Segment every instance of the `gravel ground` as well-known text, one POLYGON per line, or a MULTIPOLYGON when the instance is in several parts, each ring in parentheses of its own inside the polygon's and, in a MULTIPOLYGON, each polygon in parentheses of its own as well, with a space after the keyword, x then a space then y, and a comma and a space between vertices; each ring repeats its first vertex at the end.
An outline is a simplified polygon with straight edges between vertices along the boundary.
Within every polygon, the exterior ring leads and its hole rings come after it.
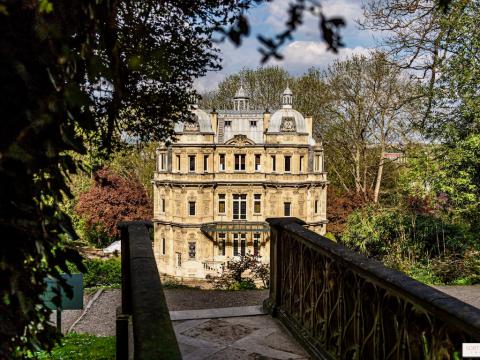
MULTIPOLYGON (((62 332, 66 332, 75 321, 80 317, 84 310, 65 310, 63 311, 62 312, 62 332)), ((85 308, 90 300, 94 295, 94 293, 90 294, 84 294, 84 298, 83 302, 84 308, 85 308)), ((50 322, 54 324, 56 324, 56 313, 55 311, 51 314, 50 318, 50 322)))
POLYGON ((100 336, 115 336, 115 331, 116 309, 121 303, 121 291, 116 289, 117 290, 107 290, 103 291, 82 319, 77 323, 73 329, 73 331, 80 333, 88 333, 100 336))
POLYGON ((268 297, 268 290, 256 290, 234 291, 208 290, 204 291, 191 289, 166 289, 164 290, 168 306, 170 311, 189 310, 232 307, 246 306, 261 305, 263 301, 268 297))

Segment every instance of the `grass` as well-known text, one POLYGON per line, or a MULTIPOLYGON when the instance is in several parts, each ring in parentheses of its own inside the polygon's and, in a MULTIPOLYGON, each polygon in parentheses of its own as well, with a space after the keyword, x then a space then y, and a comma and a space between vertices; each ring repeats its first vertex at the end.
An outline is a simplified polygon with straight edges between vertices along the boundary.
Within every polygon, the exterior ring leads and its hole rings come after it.
POLYGON ((37 358, 43 360, 111 360, 115 359, 115 337, 99 337, 92 335, 84 334, 70 333, 63 338, 61 343, 54 348, 50 354, 46 352, 41 352, 36 354, 37 358))

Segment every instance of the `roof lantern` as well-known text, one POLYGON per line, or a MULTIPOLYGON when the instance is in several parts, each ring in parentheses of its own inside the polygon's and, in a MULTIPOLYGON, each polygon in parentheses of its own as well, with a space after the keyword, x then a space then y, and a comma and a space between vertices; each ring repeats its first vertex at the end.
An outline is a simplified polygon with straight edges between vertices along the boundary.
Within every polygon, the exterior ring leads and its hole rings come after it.
POLYGON ((285 108, 292 108, 293 102, 293 93, 287 83, 287 86, 282 95, 282 107, 285 108))
POLYGON ((235 111, 239 111, 248 110, 249 108, 249 98, 246 93, 245 89, 243 87, 243 81, 241 81, 239 89, 236 91, 233 102, 234 102, 234 109, 235 111))

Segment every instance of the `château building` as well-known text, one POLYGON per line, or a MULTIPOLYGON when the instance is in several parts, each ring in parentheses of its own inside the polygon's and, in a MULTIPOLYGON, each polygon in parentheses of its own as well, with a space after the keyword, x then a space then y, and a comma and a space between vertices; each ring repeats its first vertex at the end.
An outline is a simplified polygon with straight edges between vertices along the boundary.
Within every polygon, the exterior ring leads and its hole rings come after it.
POLYGON ((293 216, 304 220, 310 229, 321 234, 325 234, 327 181, 324 165, 324 154, 322 145, 313 138, 311 117, 305 117, 293 108, 293 93, 287 86, 282 96, 283 107, 271 114, 267 111, 250 110, 249 99, 241 85, 233 100, 233 109, 207 112, 192 104, 193 122, 178 123, 175 128, 177 141, 169 146, 160 146, 157 151, 157 164, 154 176, 154 251, 160 273, 178 277, 204 278, 209 274, 220 270, 225 262, 250 252, 261 257, 262 261, 269 262, 269 226, 264 220, 271 217, 293 216))

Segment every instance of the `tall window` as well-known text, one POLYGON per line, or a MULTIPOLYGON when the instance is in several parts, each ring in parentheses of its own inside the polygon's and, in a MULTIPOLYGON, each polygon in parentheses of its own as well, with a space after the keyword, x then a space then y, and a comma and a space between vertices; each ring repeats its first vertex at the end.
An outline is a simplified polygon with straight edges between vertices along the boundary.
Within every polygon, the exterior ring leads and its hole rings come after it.
POLYGON ((299 163, 299 172, 303 172, 303 168, 304 156, 300 156, 299 163))
POLYGON ((181 171, 181 159, 180 155, 176 155, 177 163, 177 171, 181 171))
POLYGON ((247 234, 243 233, 239 235, 241 236, 240 246, 240 252, 241 256, 245 256, 246 254, 246 235, 247 234))
POLYGON ((218 237, 219 255, 221 256, 225 256, 226 240, 226 234, 224 233, 219 233, 218 237))
POLYGON ((196 211, 196 205, 195 201, 189 201, 189 214, 190 216, 194 216, 196 211))
POLYGON ((196 156, 194 155, 190 155, 188 156, 189 160, 189 171, 191 172, 195 172, 195 168, 196 156))
POLYGON ((290 172, 291 170, 291 156, 285 156, 284 159, 284 171, 286 172, 290 172))
POLYGON ((233 219, 236 220, 246 220, 246 200, 247 194, 243 195, 235 194, 233 196, 233 219))
POLYGON ((208 161, 209 157, 208 155, 204 155, 203 162, 204 172, 207 172, 208 170, 208 161))
POLYGON ((234 234, 233 235, 233 255, 236 256, 245 256, 246 252, 246 236, 245 232, 240 234, 236 233, 234 234), (240 249, 239 247, 240 244, 240 249))
POLYGON ((238 171, 244 171, 245 169, 245 154, 235 154, 235 170, 238 171))
POLYGON ((164 238, 162 238, 162 255, 165 255, 166 253, 166 239, 164 238))
POLYGON ((161 211, 164 213, 166 209, 166 203, 164 198, 162 198, 161 201, 161 211))
POLYGON ((261 194, 254 194, 254 213, 256 214, 260 214, 261 212, 261 194))
POLYGON ((318 200, 315 200, 314 205, 315 214, 316 213, 318 213, 318 200))
POLYGON ((158 158, 159 164, 159 170, 161 171, 165 171, 167 168, 167 154, 165 153, 160 153, 158 158))
POLYGON ((188 245, 188 251, 189 259, 195 259, 196 255, 196 243, 194 242, 189 242, 188 245))
POLYGON ((224 194, 219 194, 219 201, 218 206, 219 204, 218 211, 220 214, 224 214, 226 211, 226 195, 224 194))
POLYGON ((253 238, 253 254, 254 256, 258 256, 259 254, 260 234, 261 233, 254 233, 253 238))
POLYGON ((219 154, 219 171, 225 171, 225 154, 219 154))
POLYGON ((261 155, 259 154, 255 154, 255 171, 261 171, 261 155))
POLYGON ((271 156, 272 164, 272 171, 275 172, 276 170, 276 156, 274 155, 271 156))
POLYGON ((291 202, 284 202, 284 216, 291 216, 291 202))
POLYGON ((239 234, 237 233, 235 234, 233 234, 233 256, 238 256, 239 254, 239 234))

